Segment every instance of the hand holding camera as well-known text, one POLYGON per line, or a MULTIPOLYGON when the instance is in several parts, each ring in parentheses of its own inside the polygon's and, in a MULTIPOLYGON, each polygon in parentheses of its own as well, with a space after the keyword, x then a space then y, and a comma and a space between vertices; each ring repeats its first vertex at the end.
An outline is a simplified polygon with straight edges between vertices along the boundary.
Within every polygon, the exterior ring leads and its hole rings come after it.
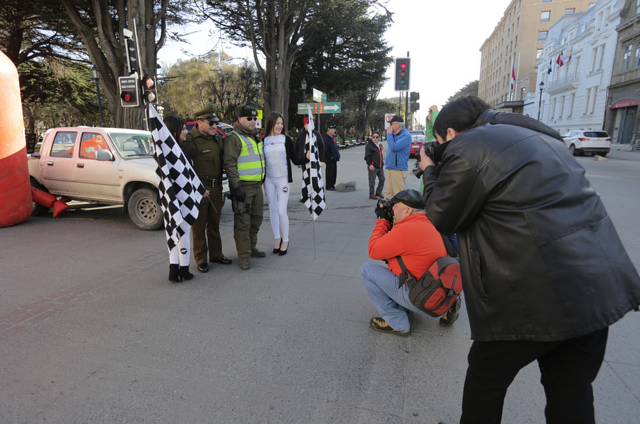
POLYGON ((376 215, 378 219, 384 219, 393 224, 393 205, 387 200, 383 199, 378 202, 375 211, 376 215))

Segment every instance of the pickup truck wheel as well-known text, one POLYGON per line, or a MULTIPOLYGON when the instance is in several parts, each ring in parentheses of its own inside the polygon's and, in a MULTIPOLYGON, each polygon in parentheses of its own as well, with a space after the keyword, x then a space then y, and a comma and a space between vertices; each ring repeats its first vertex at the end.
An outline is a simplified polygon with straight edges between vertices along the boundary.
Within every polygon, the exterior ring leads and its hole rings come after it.
POLYGON ((157 230, 161 228, 163 224, 163 218, 162 211, 157 199, 157 194, 150 189, 142 188, 134 192, 129 199, 128 206, 128 210, 130 218, 137 227, 143 230, 157 230))
MULTIPOLYGON (((32 212, 31 216, 41 216, 46 214, 49 212, 50 208, 43 206, 39 204, 34 201, 32 201, 32 212)), ((36 181, 32 179, 31 182, 31 186, 38 189, 48 193, 48 190, 42 185, 36 181)))

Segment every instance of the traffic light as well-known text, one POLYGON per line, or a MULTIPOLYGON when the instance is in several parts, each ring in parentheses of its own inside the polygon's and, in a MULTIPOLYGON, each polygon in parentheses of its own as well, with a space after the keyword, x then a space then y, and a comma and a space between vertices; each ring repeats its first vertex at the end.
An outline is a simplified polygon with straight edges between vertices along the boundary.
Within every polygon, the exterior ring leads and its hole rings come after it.
POLYGON ((419 100, 420 96, 421 95, 417 92, 411 92, 410 95, 410 102, 417 102, 419 100))
POLYGON ((144 76, 141 82, 143 91, 143 98, 146 103, 154 103, 157 98, 157 86, 154 78, 148 76, 144 76))
POLYGON ((138 79, 135 75, 133 76, 123 76, 119 77, 119 83, 121 103, 122 107, 139 107, 139 90, 138 79))
POLYGON ((418 102, 411 102, 410 105, 410 112, 413 113, 419 110, 420 108, 420 106, 418 102))
POLYGON ((396 68, 395 91, 409 91, 410 75, 410 58, 400 58, 396 60, 396 68))

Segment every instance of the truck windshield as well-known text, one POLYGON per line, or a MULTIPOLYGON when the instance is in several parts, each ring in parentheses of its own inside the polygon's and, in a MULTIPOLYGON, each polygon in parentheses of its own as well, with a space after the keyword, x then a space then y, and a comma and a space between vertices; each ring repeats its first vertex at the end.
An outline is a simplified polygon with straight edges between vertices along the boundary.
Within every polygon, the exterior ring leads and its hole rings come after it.
POLYGON ((152 156, 154 146, 151 134, 131 133, 109 133, 109 135, 119 153, 125 158, 145 156, 152 156))

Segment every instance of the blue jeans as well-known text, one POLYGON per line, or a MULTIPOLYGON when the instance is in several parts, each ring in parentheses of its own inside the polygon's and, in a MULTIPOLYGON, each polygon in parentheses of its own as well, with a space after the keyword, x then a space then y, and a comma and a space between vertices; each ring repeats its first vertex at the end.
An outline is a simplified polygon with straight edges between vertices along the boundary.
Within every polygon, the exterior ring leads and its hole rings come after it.
POLYGON ((399 278, 385 267, 371 263, 365 263, 360 269, 360 278, 371 300, 383 319, 394 329, 400 331, 410 330, 410 323, 407 313, 409 310, 427 316, 409 301, 409 290, 406 284, 398 289, 399 278))

